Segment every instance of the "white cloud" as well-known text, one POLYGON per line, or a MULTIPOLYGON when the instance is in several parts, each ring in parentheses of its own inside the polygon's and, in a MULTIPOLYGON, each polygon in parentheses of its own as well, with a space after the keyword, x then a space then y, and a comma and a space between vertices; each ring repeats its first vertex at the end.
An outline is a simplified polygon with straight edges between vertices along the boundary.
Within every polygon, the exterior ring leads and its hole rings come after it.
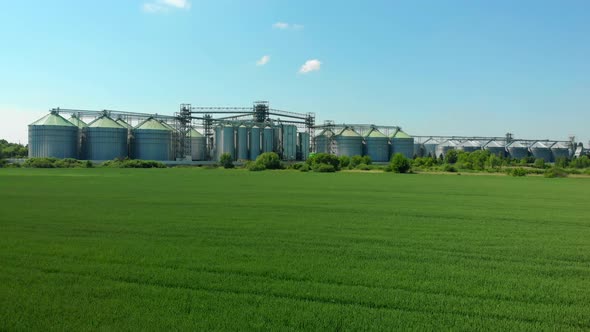
POLYGON ((263 66, 269 62, 270 60, 270 56, 268 55, 264 55, 256 62, 257 66, 263 66))
POLYGON ((301 67, 299 71, 299 73, 304 74, 315 71, 319 71, 322 63, 318 60, 317 59, 313 59, 305 62, 301 67))
POLYGON ((144 12, 149 13, 163 13, 167 12, 171 9, 179 9, 188 10, 191 8, 191 4, 189 0, 153 0, 152 2, 148 2, 143 4, 142 8, 144 12))
POLYGON ((277 22, 273 24, 273 28, 275 29, 284 30, 301 30, 305 27, 303 25, 299 24, 292 24, 284 22, 277 22))

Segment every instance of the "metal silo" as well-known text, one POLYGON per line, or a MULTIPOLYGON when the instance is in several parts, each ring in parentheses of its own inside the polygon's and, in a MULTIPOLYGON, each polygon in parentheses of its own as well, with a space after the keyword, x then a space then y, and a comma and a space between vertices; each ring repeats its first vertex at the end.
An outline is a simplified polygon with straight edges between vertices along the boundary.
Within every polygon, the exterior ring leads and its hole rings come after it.
POLYGON ((194 161, 200 161, 205 160, 206 152, 206 140, 205 136, 200 133, 195 129, 191 128, 189 133, 190 137, 191 151, 191 159, 194 161))
POLYGON ((447 140, 447 141, 440 143, 436 148, 436 152, 435 157, 438 158, 442 155, 443 157, 446 156, 447 152, 451 150, 456 149, 461 144, 453 140, 447 140))
POLYGON ((541 142, 537 142, 532 145, 529 148, 532 155, 537 159, 542 159, 546 162, 551 162, 552 160, 552 152, 550 148, 551 143, 541 142))
POLYGON ((489 143, 485 144, 484 149, 490 152, 490 154, 498 156, 503 157, 506 155, 506 147, 504 142, 498 141, 490 141, 489 143))
POLYGON ((85 144, 85 158, 89 160, 111 160, 117 158, 124 158, 128 156, 128 130, 105 114, 90 123, 84 128, 85 144))
POLYGON ((67 120, 76 126, 81 129, 87 126, 87 124, 83 121, 77 117, 73 115, 67 120))
POLYGON ((362 155, 363 147, 363 140, 362 136, 355 131, 349 127, 345 127, 341 132, 334 136, 335 145, 335 149, 334 154, 337 156, 351 156, 362 155))
POLYGON ((282 125, 282 144, 283 148, 282 151, 283 157, 282 155, 283 160, 287 160, 289 161, 296 160, 297 152, 297 127, 293 125, 282 125))
POLYGON ((237 130, 237 159, 240 160, 246 160, 249 158, 248 151, 248 128, 244 125, 240 125, 237 130))
POLYGON ((180 137, 180 135, 179 131, 175 128, 173 124, 169 124, 162 120, 159 121, 164 125, 164 126, 170 130, 172 134, 171 139, 171 146, 170 144, 171 149, 170 153, 171 157, 172 160, 176 159, 177 155, 178 146, 180 137))
POLYGON ((272 127, 268 126, 264 128, 263 132, 262 143, 263 141, 262 147, 262 151, 266 153, 267 152, 272 152, 273 150, 274 133, 272 127))
POLYGON ((154 118, 149 118, 137 126, 134 130, 134 159, 153 160, 157 160, 164 161, 174 159, 171 154, 172 148, 172 131, 154 118))
POLYGON ((418 151, 415 145, 414 138, 410 136, 406 133, 400 130, 391 136, 391 143, 390 147, 391 151, 391 156, 392 156, 398 153, 402 154, 405 158, 413 158, 414 155, 419 155, 420 150, 422 149, 422 145, 418 143, 418 151))
POLYGON ((122 126, 127 129, 127 143, 128 151, 127 155, 131 157, 133 154, 133 128, 130 124, 123 120, 123 119, 120 118, 115 121, 122 126))
POLYGON ((436 152, 438 146, 441 142, 435 139, 429 139, 423 143, 424 151, 424 156, 427 157, 427 156, 434 157, 438 157, 437 152, 437 150, 436 152))
POLYGON ((570 147, 564 143, 558 142, 551 146, 552 158, 553 161, 557 161, 560 158, 570 158, 571 154, 570 153, 570 147))
POLYGON ((333 130, 328 129, 324 129, 323 131, 314 138, 315 146, 316 153, 332 153, 332 150, 331 145, 334 134, 333 130))
POLYGON ((250 128, 249 146, 250 148, 250 160, 254 160, 260 155, 261 151, 261 131, 259 127, 258 126, 254 126, 250 128))
POLYGON ((375 128, 372 128, 364 137, 366 145, 365 144, 366 153, 364 153, 370 157, 372 161, 377 162, 385 162, 389 161, 390 148, 389 144, 389 140, 386 135, 385 135, 375 128))
POLYGON ((308 159, 310 151, 310 137, 309 133, 305 132, 302 132, 298 133, 298 155, 300 160, 304 161, 308 159))
POLYGON ((528 145, 525 142, 515 141, 513 142, 512 142, 507 146, 507 150, 511 158, 516 159, 522 159, 527 157, 529 153, 528 149, 528 145))
POLYGON ((40 157, 69 158, 77 158, 79 137, 78 127, 60 116, 56 111, 52 112, 28 126, 29 146, 29 157, 33 158, 40 157))
POLYGON ((469 153, 477 151, 482 149, 482 146, 480 142, 476 141, 469 140, 463 142, 458 145, 457 149, 469 153))
POLYGON ((216 152, 217 160, 219 160, 222 154, 229 153, 231 156, 232 160, 235 160, 236 155, 235 150, 235 146, 234 127, 230 125, 221 125, 215 128, 216 152))

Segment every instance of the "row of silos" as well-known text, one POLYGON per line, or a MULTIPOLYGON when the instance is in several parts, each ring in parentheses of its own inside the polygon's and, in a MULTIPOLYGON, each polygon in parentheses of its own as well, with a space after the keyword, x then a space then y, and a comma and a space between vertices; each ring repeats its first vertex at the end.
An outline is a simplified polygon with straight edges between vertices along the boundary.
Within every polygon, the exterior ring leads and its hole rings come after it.
POLYGON ((233 160, 255 160, 261 153, 272 152, 276 152, 280 154, 283 160, 305 160, 309 153, 309 135, 306 133, 298 133, 296 126, 292 125, 266 126, 262 128, 256 125, 250 126, 243 124, 236 126, 232 123, 215 126, 215 138, 214 155, 216 160, 219 160, 222 154, 226 153, 230 154, 233 160))
POLYGON ((514 141, 507 144, 503 141, 488 141, 483 143, 476 140, 472 140, 460 141, 452 139, 441 141, 434 139, 429 139, 423 143, 415 145, 415 155, 422 156, 445 157, 449 150, 454 150, 468 152, 474 152, 480 150, 487 150, 492 154, 504 157, 509 156, 515 159, 522 159, 531 156, 538 159, 542 159, 548 162, 555 161, 559 158, 565 157, 568 158, 573 156, 573 149, 567 145, 561 142, 550 142, 538 141, 531 144, 526 141, 514 141))
MULTIPOLYGON (((171 125, 153 118, 147 119, 134 128, 122 119, 114 120, 105 114, 87 124, 74 116, 68 121, 56 112, 52 112, 29 126, 29 157, 44 157, 69 158, 95 160, 109 160, 130 157, 137 159, 166 161, 175 159, 179 134, 171 125)), ((192 127, 190 133, 191 154, 193 160, 206 160, 206 146, 205 137, 192 127)))
POLYGON ((414 139, 404 132, 400 130, 389 137, 382 133, 376 128, 371 128, 367 134, 363 136, 358 133, 351 127, 346 127, 336 133, 329 129, 322 130, 315 138, 316 153, 330 153, 339 156, 347 156, 366 155, 370 157, 372 161, 379 162, 388 162, 393 154, 400 153, 408 158, 412 158, 414 154, 414 139))

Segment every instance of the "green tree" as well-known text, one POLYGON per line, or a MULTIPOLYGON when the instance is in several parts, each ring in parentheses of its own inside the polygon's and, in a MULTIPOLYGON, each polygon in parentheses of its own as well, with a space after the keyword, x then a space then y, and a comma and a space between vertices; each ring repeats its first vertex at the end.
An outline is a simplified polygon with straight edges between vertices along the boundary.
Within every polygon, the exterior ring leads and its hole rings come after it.
POLYGON ((457 162, 458 158, 458 152, 455 150, 453 149, 448 151, 445 157, 445 162, 449 164, 454 164, 457 162))
POLYGON ((545 163, 544 159, 540 158, 539 158, 534 161, 534 165, 532 165, 536 168, 543 169, 545 168, 545 163))
POLYGON ((410 160, 405 157, 401 154, 397 152, 392 158, 389 166, 391 170, 392 171, 396 173, 406 173, 411 169, 411 165, 410 160))

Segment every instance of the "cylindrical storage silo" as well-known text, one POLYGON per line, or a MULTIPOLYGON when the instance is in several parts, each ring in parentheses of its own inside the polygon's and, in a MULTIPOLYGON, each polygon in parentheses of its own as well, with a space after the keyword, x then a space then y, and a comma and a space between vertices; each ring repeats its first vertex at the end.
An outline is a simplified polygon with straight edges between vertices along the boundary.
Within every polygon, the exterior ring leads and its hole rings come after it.
POLYGON ((171 140, 170 149, 171 147, 170 155, 172 160, 175 160, 177 156, 179 142, 180 138, 180 134, 173 124, 169 124, 162 120, 159 121, 167 128, 171 131, 171 140))
POLYGON ((283 160, 291 161, 296 160, 297 148, 297 127, 293 125, 282 125, 282 156, 283 160))
POLYGON ((200 161, 205 160, 206 152, 206 140, 205 136, 200 133, 195 129, 191 128, 189 132, 190 137, 191 151, 191 159, 194 161, 200 161))
POLYGON ((332 153, 331 144, 334 134, 330 129, 325 129, 319 133, 314 139, 315 147, 315 152, 318 153, 332 153))
POLYGON ((309 133, 305 132, 301 132, 299 133, 298 134, 298 150, 299 160, 300 160, 304 161, 308 159, 310 151, 310 137, 309 133))
POLYGON ((217 149, 217 159, 219 160, 222 154, 227 153, 231 155, 232 160, 235 160, 236 155, 235 150, 235 141, 234 126, 227 124, 229 125, 223 125, 216 128, 216 137, 217 141, 216 145, 217 149))
POLYGON ((558 142, 551 146, 552 158, 553 161, 557 161, 560 158, 570 158, 570 147, 560 142, 558 142))
POLYGON ((261 151, 261 131, 259 127, 258 126, 254 126, 250 128, 249 147, 250 156, 250 160, 254 160, 260 155, 261 151))
POLYGON ((78 158, 79 128, 59 115, 56 111, 52 112, 28 126, 29 146, 29 158, 45 157, 64 158, 78 158))
POLYGON ((426 141, 425 141, 423 145, 424 149, 424 156, 427 157, 434 157, 438 158, 437 152, 437 148, 440 143, 442 143, 435 139, 430 139, 426 141))
POLYGON ((544 142, 537 142, 532 145, 531 145, 529 149, 532 155, 537 159, 542 159, 546 162, 551 162, 552 160, 552 153, 548 143, 544 142))
POLYGON ((244 125, 240 125, 237 129, 237 159, 240 160, 246 160, 249 158, 248 151, 248 128, 244 125))
POLYGON ((274 134, 273 130, 274 129, 269 126, 268 126, 264 128, 263 133, 262 142, 263 140, 262 149, 263 153, 269 152, 273 152, 274 140, 274 134))
POLYGON ((172 149, 172 131, 154 118, 149 118, 137 126, 133 131, 134 139, 134 159, 167 161, 174 158, 171 153, 172 149))
POLYGON ((527 157, 529 153, 528 149, 528 145, 524 142, 516 141, 514 141, 507 146, 507 150, 511 158, 516 159, 522 159, 527 157))
POLYGON ((469 153, 477 151, 482 149, 481 143, 477 141, 473 141, 469 140, 463 142, 458 145, 457 149, 461 151, 467 152, 469 153))
POLYGON ((436 153, 434 157, 438 158, 442 155, 443 157, 446 156, 447 152, 454 149, 457 149, 459 143, 455 141, 451 140, 448 140, 444 142, 439 144, 438 145, 436 149, 436 153))
POLYGON ((490 154, 495 155, 500 157, 504 157, 506 154, 506 147, 504 143, 500 141, 491 141, 484 146, 484 149, 490 152, 490 154))
POLYGON ((373 162, 385 162, 389 161, 389 152, 390 154, 389 140, 386 135, 385 135, 375 128, 372 128, 365 136, 365 154, 369 156, 373 162))
POLYGON ((127 155, 131 157, 133 154, 133 126, 132 126, 121 118, 120 118, 116 120, 116 122, 125 128, 126 128, 128 133, 127 140, 128 153, 127 155))
POLYGON ((84 128, 85 144, 85 158, 88 160, 95 160, 99 161, 110 160, 118 158, 124 158, 128 156, 128 130, 106 115, 103 115, 90 123, 84 128))
POLYGON ((405 158, 413 158, 414 155, 419 155, 422 148, 422 144, 418 144, 418 152, 416 149, 414 138, 410 136, 406 133, 400 130, 399 130, 391 136, 391 143, 390 147, 391 151, 390 157, 392 157, 398 153, 402 154, 405 158))
POLYGON ((341 132, 334 136, 335 148, 334 154, 337 156, 348 156, 350 157, 358 155, 362 155, 363 145, 363 140, 362 136, 355 131, 349 127, 345 127, 341 132))

